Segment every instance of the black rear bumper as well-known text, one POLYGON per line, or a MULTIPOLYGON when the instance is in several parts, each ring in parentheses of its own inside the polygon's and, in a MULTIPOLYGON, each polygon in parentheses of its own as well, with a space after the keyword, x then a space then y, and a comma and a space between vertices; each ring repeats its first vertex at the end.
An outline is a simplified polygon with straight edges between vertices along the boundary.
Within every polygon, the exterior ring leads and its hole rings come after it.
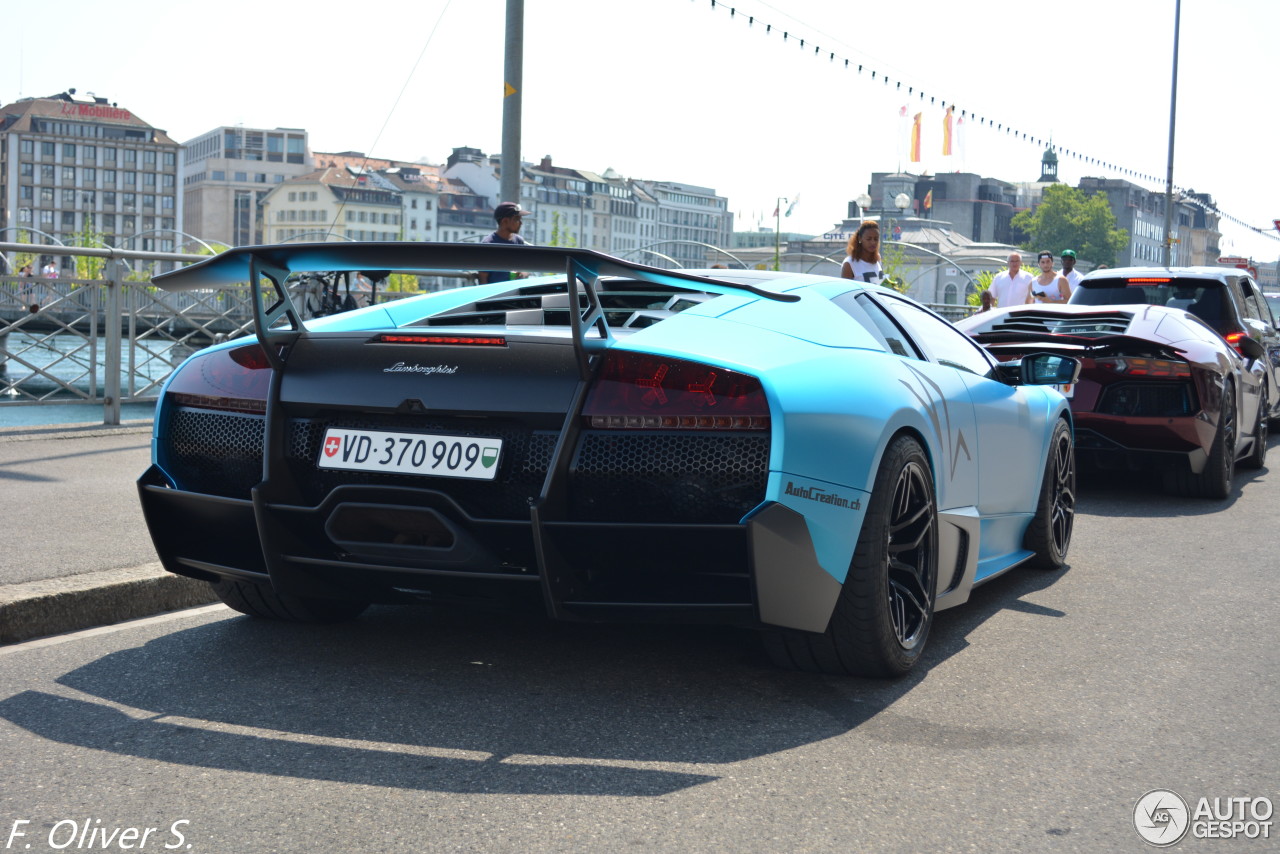
POLYGON ((255 489, 252 501, 178 491, 154 465, 139 480, 140 499, 157 550, 167 571, 210 581, 225 578, 253 581, 296 596, 395 602, 418 598, 443 603, 540 603, 551 618, 574 621, 642 621, 724 623, 751 627, 784 626, 819 632, 825 630, 841 586, 818 565, 804 517, 779 504, 768 502, 737 524, 624 523, 541 520, 535 507, 526 521, 470 518, 445 495, 361 487, 339 489, 317 507, 272 505, 255 489))
POLYGON ((175 490, 154 466, 139 481, 140 500, 157 550, 167 571, 207 580, 225 577, 271 584, 279 592, 300 596, 401 601, 407 596, 442 599, 513 600, 541 598, 550 616, 566 620, 677 619, 754 624, 757 620, 747 524, 626 523, 537 520, 488 519, 471 516, 444 494, 425 490, 361 486, 338 487, 314 508, 268 503, 257 488, 251 501, 175 490))

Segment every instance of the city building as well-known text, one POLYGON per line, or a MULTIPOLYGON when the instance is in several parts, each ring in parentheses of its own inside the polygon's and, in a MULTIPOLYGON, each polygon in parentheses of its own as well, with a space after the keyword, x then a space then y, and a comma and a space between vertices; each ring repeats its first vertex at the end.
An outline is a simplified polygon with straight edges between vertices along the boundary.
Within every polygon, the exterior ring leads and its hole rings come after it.
MULTIPOLYGON (((1117 228, 1125 229, 1129 235, 1129 244, 1117 254, 1116 266, 1140 266, 1164 263, 1166 197, 1164 191, 1153 191, 1125 180, 1093 177, 1083 177, 1078 187, 1088 195, 1104 193, 1115 217, 1117 228)), ((1178 195, 1174 200, 1172 224, 1174 242, 1171 247, 1170 265, 1185 266, 1197 264, 1216 264, 1220 237, 1217 214, 1178 195)))
POLYGON ((437 221, 438 200, 442 177, 442 167, 423 161, 406 161, 372 157, 357 151, 333 152, 315 152, 314 156, 317 167, 335 167, 346 168, 354 174, 378 174, 390 182, 391 187, 402 195, 402 231, 399 239, 411 241, 435 241, 444 239, 438 236, 437 221))
POLYGON ((593 205, 588 181, 578 170, 554 165, 551 155, 546 155, 536 164, 526 164, 523 169, 522 194, 527 197, 521 202, 523 206, 534 211, 541 242, 550 245, 585 248, 591 248, 593 237, 591 228, 593 205))
POLYGON ((261 203, 266 243, 279 243, 294 240, 305 242, 319 242, 331 239, 344 239, 360 241, 392 241, 400 239, 402 216, 401 194, 387 181, 374 174, 358 174, 347 168, 324 167, 308 174, 289 179, 277 185, 266 193, 261 203))
POLYGON ((656 241, 658 214, 658 200, 651 195, 636 180, 628 180, 627 185, 635 201, 636 209, 635 238, 636 246, 622 254, 626 259, 655 266, 651 252, 656 251, 647 248, 656 241))
MULTIPOLYGON (((446 175, 441 181, 437 210, 437 240, 444 242, 476 242, 496 229, 496 223, 493 217, 494 206, 488 195, 481 194, 461 180, 446 175)), ((521 232, 531 242, 538 242, 530 233, 521 232)))
POLYGON ((670 257, 681 267, 704 267, 711 263, 724 263, 714 259, 715 253, 708 250, 706 246, 723 247, 730 244, 733 232, 733 214, 729 212, 726 198, 717 195, 713 189, 675 182, 642 180, 638 182, 649 195, 657 200, 658 219, 654 249, 670 257))
POLYGON ((261 201, 273 187, 291 178, 314 171, 306 130, 287 128, 262 129, 223 125, 184 143, 183 192, 184 201, 183 230, 208 242, 234 246, 255 245, 265 242, 264 222, 261 213, 261 201))
MULTIPOLYGON (((25 234, 33 242, 111 246, 152 251, 175 251, 182 247, 176 230, 183 217, 183 199, 177 185, 182 149, 169 135, 104 97, 71 89, 54 96, 22 99, 0 107, 0 234, 12 241, 25 234)), ((74 258, 51 252, 40 260, 54 259, 62 271, 74 270, 74 258)))
POLYGON ((441 179, 438 167, 423 165, 409 166, 395 166, 381 170, 377 173, 390 183, 401 195, 402 205, 402 230, 400 239, 411 241, 438 241, 437 216, 441 184, 441 179))

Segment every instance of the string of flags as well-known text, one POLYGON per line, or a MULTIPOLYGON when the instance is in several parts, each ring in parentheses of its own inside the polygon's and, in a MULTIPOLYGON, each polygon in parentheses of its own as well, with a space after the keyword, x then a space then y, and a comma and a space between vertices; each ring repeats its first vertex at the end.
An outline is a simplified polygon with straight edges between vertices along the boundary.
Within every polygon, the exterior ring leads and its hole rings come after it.
MULTIPOLYGON (((971 126, 976 122, 978 126, 1038 147, 1050 148, 1057 154, 1136 180, 1158 185, 1164 182, 1163 178, 1116 164, 1091 154, 1059 146, 1030 132, 1024 131, 997 119, 978 114, 926 92, 921 88, 901 80, 895 80, 864 63, 823 48, 812 41, 762 20, 758 16, 738 12, 737 8, 721 0, 710 0, 712 11, 726 11, 732 20, 745 20, 748 27, 762 26, 767 35, 780 35, 784 43, 793 43, 813 56, 861 76, 868 74, 871 81, 877 81, 923 104, 944 110, 942 145, 943 156, 952 156, 957 133, 966 125, 971 126)), ((1182 201, 1199 207, 1250 231, 1279 240, 1280 235, 1249 224, 1217 208, 1192 197, 1185 197, 1182 201)), ((923 109, 914 115, 909 144, 911 162, 921 161, 923 109)), ((1175 184, 1173 189, 1184 197, 1188 191, 1175 184)), ((905 105, 899 115, 907 115, 908 109, 905 105)))

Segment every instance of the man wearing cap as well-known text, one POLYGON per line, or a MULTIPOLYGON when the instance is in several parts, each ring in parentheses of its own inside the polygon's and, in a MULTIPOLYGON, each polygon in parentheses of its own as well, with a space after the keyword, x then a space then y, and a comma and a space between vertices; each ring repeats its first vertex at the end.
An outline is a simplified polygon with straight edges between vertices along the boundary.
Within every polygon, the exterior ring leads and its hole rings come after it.
MULTIPOLYGON (((515 202, 502 202, 495 207, 494 215, 498 229, 481 239, 480 243, 491 244, 499 244, 522 245, 526 243, 519 233, 525 216, 529 216, 532 212, 523 209, 515 202)), ((508 271, 478 271, 478 280, 480 284, 496 283, 524 277, 523 273, 514 274, 508 271)))
POLYGON ((1082 276, 1079 272, 1075 270, 1076 258, 1076 253, 1073 249, 1062 250, 1061 256, 1062 268, 1062 275, 1067 279, 1070 293, 1074 293, 1082 276))

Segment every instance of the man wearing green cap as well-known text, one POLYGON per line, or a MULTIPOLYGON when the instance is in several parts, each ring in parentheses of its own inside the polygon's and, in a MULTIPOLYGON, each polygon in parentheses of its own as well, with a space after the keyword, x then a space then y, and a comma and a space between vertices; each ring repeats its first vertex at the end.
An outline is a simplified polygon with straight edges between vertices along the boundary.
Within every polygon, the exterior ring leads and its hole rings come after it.
POLYGON ((1067 279, 1070 292, 1073 293, 1081 280, 1082 276, 1079 272, 1075 270, 1076 258, 1076 253, 1073 249, 1062 250, 1061 256, 1062 266, 1062 275, 1067 279))

